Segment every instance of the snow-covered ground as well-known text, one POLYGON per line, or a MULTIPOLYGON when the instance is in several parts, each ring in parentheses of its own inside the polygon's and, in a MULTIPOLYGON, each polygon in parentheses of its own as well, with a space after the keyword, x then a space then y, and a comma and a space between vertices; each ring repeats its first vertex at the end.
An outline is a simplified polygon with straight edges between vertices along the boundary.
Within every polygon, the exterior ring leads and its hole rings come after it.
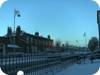
POLYGON ((84 63, 78 64, 73 64, 75 65, 68 67, 70 68, 65 69, 62 71, 56 73, 55 75, 92 75, 97 72, 100 66, 100 60, 95 60, 94 63, 91 63, 90 59, 89 61, 88 59, 85 63, 84 65, 84 63))

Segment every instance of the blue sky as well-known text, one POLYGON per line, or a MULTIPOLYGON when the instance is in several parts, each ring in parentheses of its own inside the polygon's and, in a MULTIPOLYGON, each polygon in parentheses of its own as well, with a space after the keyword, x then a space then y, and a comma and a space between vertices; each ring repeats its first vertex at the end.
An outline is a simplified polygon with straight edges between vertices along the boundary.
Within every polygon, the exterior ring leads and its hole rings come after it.
POLYGON ((23 28, 21 29, 29 33, 34 34, 37 30, 40 34, 40 36, 43 35, 41 36, 47 37, 48 34, 50 34, 52 39, 56 40, 59 39, 63 42, 62 43, 66 42, 66 41, 71 44, 76 45, 76 39, 77 41, 78 39, 79 43, 77 43, 78 46, 83 46, 85 45, 85 41, 83 35, 85 31, 87 36, 87 41, 93 36, 94 36, 98 37, 98 33, 97 16, 97 11, 99 8, 97 4, 91 0, 8 0, 8 1, 4 3, 0 9, 0 34, 1 36, 6 34, 7 30, 8 25, 9 26, 13 27, 14 23, 14 8, 15 8, 20 11, 21 15, 21 17, 20 18, 16 17, 16 26, 19 25, 23 28))

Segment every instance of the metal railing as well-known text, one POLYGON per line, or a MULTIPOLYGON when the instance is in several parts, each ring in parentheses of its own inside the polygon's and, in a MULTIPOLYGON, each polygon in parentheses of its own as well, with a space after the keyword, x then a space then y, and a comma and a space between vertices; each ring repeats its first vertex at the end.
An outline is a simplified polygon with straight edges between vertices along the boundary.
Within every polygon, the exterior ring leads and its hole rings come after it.
POLYGON ((58 55, 50 56, 43 54, 5 54, 7 55, 0 54, 0 66, 3 71, 4 72, 9 75, 16 75, 19 70, 23 71, 24 73, 24 75, 49 75, 47 74, 51 75, 49 74, 53 75, 57 72, 63 70, 61 69, 65 69, 71 65, 84 58, 79 56, 81 55, 66 56, 68 55, 64 56, 58 55))

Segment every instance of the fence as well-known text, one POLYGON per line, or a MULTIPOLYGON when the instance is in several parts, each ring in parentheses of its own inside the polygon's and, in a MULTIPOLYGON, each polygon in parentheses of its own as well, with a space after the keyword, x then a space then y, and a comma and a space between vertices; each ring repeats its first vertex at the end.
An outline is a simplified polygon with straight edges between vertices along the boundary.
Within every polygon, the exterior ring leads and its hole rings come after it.
POLYGON ((84 58, 79 56, 81 55, 66 56, 64 56, 57 54, 50 55, 42 54, 5 54, 7 55, 0 54, 0 66, 3 71, 4 72, 9 75, 16 75, 19 70, 23 71, 24 73, 24 75, 53 75, 57 72, 63 70, 61 69, 65 69, 71 65, 84 58))

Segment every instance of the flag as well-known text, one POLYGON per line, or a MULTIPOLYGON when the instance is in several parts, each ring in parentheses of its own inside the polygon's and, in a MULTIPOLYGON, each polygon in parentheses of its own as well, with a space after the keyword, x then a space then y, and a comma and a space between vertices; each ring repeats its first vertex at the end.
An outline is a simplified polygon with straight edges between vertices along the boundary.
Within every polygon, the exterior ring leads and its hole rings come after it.
POLYGON ((83 37, 86 37, 86 33, 85 31, 83 37))

